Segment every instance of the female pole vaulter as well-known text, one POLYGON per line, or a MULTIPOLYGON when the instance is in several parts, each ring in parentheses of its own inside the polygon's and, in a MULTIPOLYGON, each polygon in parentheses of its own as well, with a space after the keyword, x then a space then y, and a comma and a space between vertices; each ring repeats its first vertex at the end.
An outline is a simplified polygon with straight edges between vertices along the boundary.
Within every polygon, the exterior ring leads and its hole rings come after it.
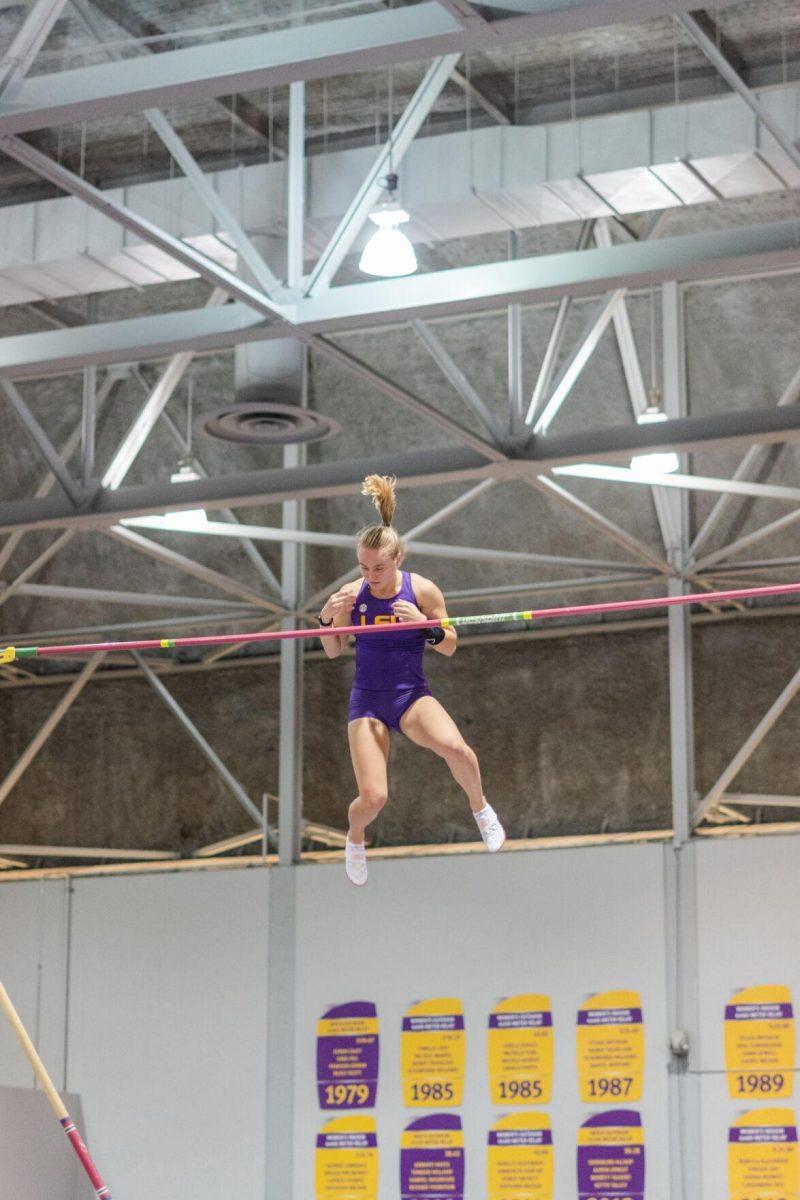
MULTIPOLYGON (((364 839, 366 826, 378 815, 388 800, 387 764, 391 731, 395 730, 444 759, 453 776, 465 792, 483 840, 489 852, 499 851, 506 840, 505 830, 483 793, 478 759, 443 706, 433 696, 423 671, 423 654, 427 642, 439 653, 450 657, 456 650, 456 630, 442 627, 356 638, 356 668, 349 706, 348 739, 359 794, 350 806, 345 856, 346 873, 351 882, 360 887, 368 881, 364 839)), ((447 617, 443 594, 433 581, 401 569, 405 546, 391 523, 396 509, 395 479, 371 474, 365 478, 361 493, 372 498, 382 522, 362 529, 357 538, 357 555, 362 578, 344 586, 327 600, 318 617, 324 627, 388 623, 394 624, 447 617)), ((326 655, 333 660, 346 648, 346 636, 321 638, 326 655)))

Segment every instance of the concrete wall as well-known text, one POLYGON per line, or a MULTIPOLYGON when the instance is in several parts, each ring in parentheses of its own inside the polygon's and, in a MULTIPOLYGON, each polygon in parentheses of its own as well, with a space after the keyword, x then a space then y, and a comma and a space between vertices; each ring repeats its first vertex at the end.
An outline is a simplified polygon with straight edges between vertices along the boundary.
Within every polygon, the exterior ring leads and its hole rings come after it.
MULTIPOLYGON (((487 1012, 501 996, 539 989, 552 995, 556 1043, 554 1092, 549 1108, 555 1136, 558 1200, 574 1197, 575 1135, 591 1111, 576 1102, 574 1032, 575 1011, 590 992, 629 986, 642 994, 646 1040, 645 1085, 641 1105, 647 1151, 647 1200, 718 1200, 726 1194, 727 1127, 742 1108, 725 1095, 722 1050, 723 1006, 739 987, 768 983, 800 988, 794 932, 800 912, 796 838, 696 842, 689 852, 696 878, 696 909, 690 891, 680 901, 686 936, 674 954, 676 919, 671 847, 633 846, 374 863, 366 890, 348 889, 340 865, 298 867, 288 891, 270 869, 74 880, 71 896, 62 882, 0 885, 4 977, 61 1086, 79 1095, 87 1139, 118 1200, 164 1200, 178 1193, 209 1200, 234 1192, 311 1200, 312 1144, 326 1117, 318 1108, 314 1085, 315 1023, 329 1005, 359 998, 376 1002, 380 1020, 381 1062, 377 1109, 380 1153, 380 1200, 394 1200, 400 1130, 419 1110, 404 1110, 399 1101, 399 1020, 410 1003, 440 994, 463 999, 468 1049, 464 1105, 468 1200, 481 1197, 487 1127, 498 1114, 487 1104, 484 1049, 487 1012), (271 1007, 294 993, 292 1029, 271 1032, 294 1038, 294 1077, 270 1075, 265 1050, 271 1007), (695 998, 682 1016, 693 1032, 688 1075, 669 1070, 668 1035, 677 1019, 670 1000, 677 986, 695 998), (293 934, 294 973, 267 975, 268 926, 278 917, 293 934), (294 1191, 276 1171, 287 1147, 266 1144, 266 1088, 294 1148, 294 1191), (69 991, 48 1008, 49 980, 63 977, 68 966, 69 991), (696 1120, 675 1098, 698 1087, 700 1107, 696 1120), (48 935, 48 914, 61 914, 60 937, 48 935), (277 893, 293 912, 274 910, 277 893), (690 1183, 684 1196, 677 1186, 682 1174, 690 1183)), ((0 1085, 31 1086, 7 1027, 0 1025, 0 1085)))
MULTIPOLYGON (((671 821, 666 633, 647 631, 461 648, 452 659, 429 653, 430 683, 480 756, 487 794, 501 811, 513 837, 669 827, 671 821)), ((250 821, 145 682, 94 683, 84 693, 0 809, 0 842, 166 847, 185 851, 249 827, 250 821)), ((695 627, 697 788, 708 788, 784 686, 800 659, 800 630, 794 620, 778 619, 695 627)), ((277 791, 278 665, 168 679, 167 685, 256 801, 263 790, 277 791)), ((346 742, 346 707, 353 660, 310 662, 305 675, 305 816, 341 827, 355 790, 346 742)), ((384 845, 474 839, 474 827, 461 794, 442 762, 396 736, 390 761, 391 802, 372 829, 384 845)), ((742 791, 796 794, 796 751, 800 704, 789 708, 734 785, 742 791)), ((9 765, 20 754, 55 703, 59 688, 0 693, 0 745, 9 765)))

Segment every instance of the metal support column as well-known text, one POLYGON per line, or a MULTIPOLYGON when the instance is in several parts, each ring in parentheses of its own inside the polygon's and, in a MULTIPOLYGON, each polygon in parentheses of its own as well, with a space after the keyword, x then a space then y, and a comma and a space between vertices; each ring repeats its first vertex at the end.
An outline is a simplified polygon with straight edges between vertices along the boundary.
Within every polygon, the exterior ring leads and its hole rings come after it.
POLYGON ((290 865, 280 865, 269 870, 267 973, 268 1000, 267 1015, 267 1094, 265 1200, 288 1200, 293 1194, 294 1079, 295 1061, 294 1040, 296 980, 296 899, 297 869, 290 865))
MULTIPOLYGON (((282 865, 287 866, 299 861, 302 817, 303 642, 287 639, 280 643, 279 832, 279 858, 282 865)), ((287 283, 290 289, 300 287, 303 269, 303 239, 305 204, 305 97, 303 83, 294 83, 290 89, 290 129, 289 133, 287 283)), ((281 584, 282 601, 291 615, 281 625, 286 631, 298 626, 297 614, 305 594, 305 545, 299 542, 284 542, 282 549, 281 584)), ((306 503, 303 499, 286 501, 282 506, 283 528, 295 532, 305 529, 306 503)), ((300 443, 284 447, 283 463, 284 469, 295 469, 306 465, 306 445, 300 443)), ((308 402, 308 351, 302 348, 299 403, 304 407, 308 402)))
MULTIPOLYGON (((303 689, 303 644, 301 640, 286 639, 280 642, 280 729, 279 752, 279 854, 281 864, 288 865, 299 861, 302 805, 303 689)), ((281 626, 285 630, 297 628, 299 623, 295 613, 300 609, 305 593, 305 544, 298 542, 284 542, 282 550, 282 601, 293 615, 284 619, 281 626)), ((286 501, 282 506, 284 530, 293 531, 304 528, 306 517, 306 501, 286 501)), ((283 455, 284 468, 301 467, 305 461, 305 445, 286 446, 283 455)), ((306 391, 304 370, 304 401, 306 391)))
MULTIPOLYGON (((694 801, 694 753, 691 624, 688 606, 670 608, 668 622, 673 845, 665 851, 667 983, 672 1055, 669 1084, 671 1163, 670 1200, 693 1200, 700 1188, 699 1079, 695 1071, 699 1061, 698 1045, 699 1023, 697 984, 697 921, 695 871, 695 847, 691 840, 691 811, 694 801)), ((663 388, 665 411, 669 417, 685 417, 688 410, 682 296, 677 283, 664 284, 662 299, 664 377, 663 388)), ((668 549, 671 566, 678 572, 686 571, 690 540, 688 491, 669 493, 672 542, 668 549)), ((672 577, 667 584, 671 595, 686 591, 684 580, 672 577)))

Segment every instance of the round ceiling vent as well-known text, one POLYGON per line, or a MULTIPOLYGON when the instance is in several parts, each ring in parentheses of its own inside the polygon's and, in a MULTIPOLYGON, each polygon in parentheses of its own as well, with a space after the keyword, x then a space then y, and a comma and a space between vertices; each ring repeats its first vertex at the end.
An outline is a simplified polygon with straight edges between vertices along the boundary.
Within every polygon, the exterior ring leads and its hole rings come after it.
POLYGON ((223 441, 255 445, 283 445, 323 440, 340 432, 341 428, 338 423, 318 412, 290 405, 265 400, 231 404, 213 413, 202 416, 197 423, 199 430, 208 436, 223 441))

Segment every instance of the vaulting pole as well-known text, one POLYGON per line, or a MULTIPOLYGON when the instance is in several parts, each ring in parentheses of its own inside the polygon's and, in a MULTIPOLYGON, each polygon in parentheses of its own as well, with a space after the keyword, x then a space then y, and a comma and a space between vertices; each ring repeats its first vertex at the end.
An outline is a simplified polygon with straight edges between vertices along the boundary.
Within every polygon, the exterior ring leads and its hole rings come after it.
MULTIPOLYGON (((438 627, 456 628, 461 626, 534 621, 572 616, 669 608, 678 605, 707 604, 800 593, 800 583, 795 583, 650 598, 502 613, 452 617, 401 623, 404 632, 438 627)), ((372 635, 396 631, 398 624, 386 622, 379 624, 190 637, 75 644, 38 647, 0 647, 0 665, 24 658, 91 654, 96 652, 135 651, 192 647, 205 647, 331 636, 372 635)))
POLYGON ((0 982, 0 1007, 7 1018, 29 1061, 40 1085, 88 1177, 98 1200, 111 1200, 111 1194, 100 1175, 90 1155, 88 1150, 48 1074, 37 1051, 25 1029, 19 1016, 2 982, 0 982))

